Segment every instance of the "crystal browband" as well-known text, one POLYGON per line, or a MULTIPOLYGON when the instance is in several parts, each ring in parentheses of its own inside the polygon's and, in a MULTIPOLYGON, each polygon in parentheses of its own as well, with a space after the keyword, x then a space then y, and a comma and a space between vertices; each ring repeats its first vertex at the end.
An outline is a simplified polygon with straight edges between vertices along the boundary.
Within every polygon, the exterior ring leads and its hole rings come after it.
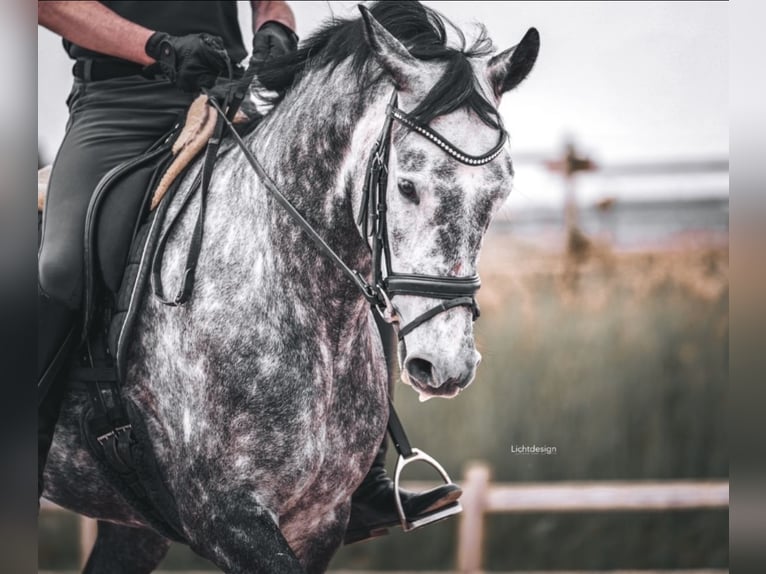
POLYGON ((488 163, 497 157, 501 153, 507 138, 507 134, 505 130, 501 130, 499 142, 494 148, 484 155, 478 156, 474 156, 466 153, 452 145, 449 141, 436 131, 415 121, 413 118, 397 108, 391 106, 390 115, 406 126, 428 139, 437 145, 450 155, 462 163, 469 165, 482 165, 488 163))

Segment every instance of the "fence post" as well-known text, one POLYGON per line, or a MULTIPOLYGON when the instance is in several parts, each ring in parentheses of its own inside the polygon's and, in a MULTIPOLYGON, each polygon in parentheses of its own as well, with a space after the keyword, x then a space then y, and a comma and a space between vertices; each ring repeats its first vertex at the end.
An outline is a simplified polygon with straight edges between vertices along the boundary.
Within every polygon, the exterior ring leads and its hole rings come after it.
POLYGON ((488 466, 481 463, 474 462, 469 464, 465 472, 464 492, 461 498, 463 509, 459 526, 457 557, 458 572, 462 574, 475 574, 481 572, 484 530, 484 515, 490 479, 490 470, 488 466))

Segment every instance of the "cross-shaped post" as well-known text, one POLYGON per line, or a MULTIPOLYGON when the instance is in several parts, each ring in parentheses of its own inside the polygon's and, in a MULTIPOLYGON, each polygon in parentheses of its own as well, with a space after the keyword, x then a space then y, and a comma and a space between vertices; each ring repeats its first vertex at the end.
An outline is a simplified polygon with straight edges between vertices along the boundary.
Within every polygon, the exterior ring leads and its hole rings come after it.
POLYGON ((557 159, 544 161, 547 170, 562 175, 564 179, 565 202, 564 207, 565 223, 568 236, 578 227, 578 217, 575 182, 576 173, 594 171, 599 167, 588 157, 583 155, 578 152, 573 141, 569 138, 565 143, 563 156, 557 159))

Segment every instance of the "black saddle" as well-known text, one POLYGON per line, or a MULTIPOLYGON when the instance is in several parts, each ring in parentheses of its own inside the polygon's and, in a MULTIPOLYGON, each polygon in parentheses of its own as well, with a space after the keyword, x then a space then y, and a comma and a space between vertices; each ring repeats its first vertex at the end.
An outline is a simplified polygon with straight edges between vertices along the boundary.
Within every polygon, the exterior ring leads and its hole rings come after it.
POLYGON ((174 502, 159 473, 145 425, 128 399, 122 395, 120 385, 124 370, 118 369, 120 357, 124 367, 133 320, 142 300, 147 275, 141 272, 152 249, 165 212, 185 174, 178 177, 157 209, 150 211, 149 207, 153 190, 173 158, 171 148, 180 130, 180 123, 142 154, 112 169, 99 182, 89 204, 86 219, 84 260, 84 309, 82 317, 80 342, 65 366, 65 376, 70 392, 86 393, 90 402, 81 419, 81 433, 101 470, 129 503, 160 533, 172 540, 184 542, 174 502))
MULTIPOLYGON (((200 172, 210 173, 217 157, 234 147, 232 140, 222 147, 223 123, 219 119, 214 136, 207 144, 203 170, 198 159, 190 162, 169 187, 157 207, 150 211, 152 193, 173 159, 172 148, 184 122, 180 117, 171 130, 141 155, 114 168, 101 179, 91 199, 86 216, 84 264, 84 307, 80 343, 73 353, 66 372, 69 390, 88 393, 89 403, 81 418, 81 432, 89 449, 103 472, 131 506, 159 533, 173 541, 186 542, 173 497, 165 485, 152 449, 148 430, 133 404, 120 390, 125 376, 128 350, 133 327, 144 297, 155 253, 164 241, 161 235, 164 227, 170 228, 196 192, 200 190, 202 201, 207 188, 200 172), (193 169, 198 173, 181 201, 179 210, 169 225, 163 225, 168 208, 182 183, 193 169)), ((244 98, 256 69, 252 66, 225 101, 232 117, 244 98)), ((260 117, 238 127, 243 134, 255 128, 260 117)), ((201 200, 198 224, 204 217, 201 200)))
POLYGON ((87 335, 102 288, 113 296, 119 293, 127 263, 130 248, 137 236, 139 228, 149 217, 149 200, 157 183, 173 158, 171 149, 180 129, 178 122, 172 130, 141 155, 112 169, 101 179, 91 199, 86 216, 84 266, 84 290, 85 310, 82 333, 87 335))
MULTIPOLYGON (((182 182, 196 171, 195 177, 180 200, 180 214, 201 187, 201 168, 199 160, 192 161, 175 179, 156 208, 150 211, 151 198, 158 182, 173 159, 172 146, 180 131, 180 123, 139 157, 118 166, 105 175, 99 183, 89 205, 86 221, 85 266, 85 308, 83 316, 81 344, 71 358, 66 376, 70 390, 88 393, 89 403, 81 420, 81 431, 87 445, 102 471, 134 509, 138 511, 157 532, 174 541, 186 542, 177 512, 174 498, 164 483, 154 455, 148 430, 134 405, 120 390, 125 377, 132 332, 148 287, 152 264, 164 230, 168 225, 166 215, 182 182)), ((212 162, 234 146, 232 142, 220 147, 219 140, 208 144, 204 162, 212 162)))

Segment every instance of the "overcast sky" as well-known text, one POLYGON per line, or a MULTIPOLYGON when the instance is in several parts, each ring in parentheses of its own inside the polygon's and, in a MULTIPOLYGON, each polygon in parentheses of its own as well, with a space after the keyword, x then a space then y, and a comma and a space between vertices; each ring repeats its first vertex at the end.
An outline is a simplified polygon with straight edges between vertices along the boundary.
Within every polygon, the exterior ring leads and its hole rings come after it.
MULTIPOLYGON (((541 32, 541 50, 537 65, 526 82, 504 98, 500 108, 511 135, 511 151, 558 153, 567 134, 602 164, 638 160, 728 156, 728 5, 724 2, 441 2, 426 2, 470 33, 472 23, 484 23, 498 48, 504 49, 516 43, 532 25, 541 32)), ((38 140, 43 159, 51 160, 62 138, 66 119, 65 98, 71 86, 71 65, 58 37, 38 26, 38 140)), ((606 194, 629 197, 683 196, 727 192, 726 175, 714 177, 655 178, 649 181, 592 179, 581 184, 581 197, 586 203, 606 194)), ((560 182, 540 169, 519 163, 511 204, 521 206, 557 202, 560 197, 560 182)), ((304 37, 333 12, 337 16, 356 15, 356 2, 300 2, 291 2, 297 20, 299 36, 304 37)), ((240 21, 247 46, 251 42, 249 2, 240 2, 240 21)))

